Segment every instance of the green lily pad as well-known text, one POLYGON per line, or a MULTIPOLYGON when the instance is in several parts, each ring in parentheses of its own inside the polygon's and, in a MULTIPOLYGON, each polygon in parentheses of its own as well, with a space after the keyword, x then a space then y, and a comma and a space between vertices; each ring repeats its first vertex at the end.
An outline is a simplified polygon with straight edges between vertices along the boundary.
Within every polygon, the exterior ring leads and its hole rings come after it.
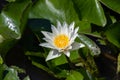
POLYGON ((106 36, 109 41, 115 45, 120 48, 120 36, 119 38, 120 34, 119 35, 120 31, 120 22, 117 22, 109 26, 109 28, 105 33, 106 36))
POLYGON ((104 5, 116 12, 120 14, 120 0, 100 0, 104 5))
POLYGON ((25 25, 27 21, 28 13, 30 8, 31 2, 30 0, 24 0, 26 1, 16 2, 10 3, 4 7, 2 11, 1 10, 0 19, 0 35, 5 39, 1 42, 3 43, 0 43, 0 53, 3 54, 7 53, 7 52, 14 44, 17 40, 21 38, 22 33, 25 27, 25 25))
POLYGON ((89 50, 91 51, 91 55, 93 56, 98 55, 101 53, 100 49, 97 45, 96 43, 86 36, 82 34, 79 34, 78 37, 82 43, 84 43, 89 50))
POLYGON ((97 0, 73 0, 73 1, 75 5, 78 9, 76 10, 80 13, 77 13, 81 16, 80 17, 83 21, 87 21, 98 25, 101 26, 105 26, 106 24, 106 17, 105 17, 103 9, 99 1, 97 0))
POLYGON ((80 15, 76 13, 73 2, 71 1, 73 0, 60 0, 62 1, 56 0, 38 0, 33 6, 31 11, 29 15, 29 18, 42 18, 50 20, 52 24, 56 25, 57 20, 61 21, 59 22, 63 22, 65 21, 69 24, 73 22, 74 21, 76 26, 79 26, 80 28, 80 30, 78 31, 85 32, 91 32, 91 26, 89 22, 84 21, 80 21, 79 16, 77 15, 80 15))
POLYGON ((18 75, 17 71, 11 68, 10 69, 9 67, 8 72, 3 80, 20 80, 18 76, 18 75))
POLYGON ((83 80, 84 78, 82 74, 76 71, 71 71, 66 80, 83 80))

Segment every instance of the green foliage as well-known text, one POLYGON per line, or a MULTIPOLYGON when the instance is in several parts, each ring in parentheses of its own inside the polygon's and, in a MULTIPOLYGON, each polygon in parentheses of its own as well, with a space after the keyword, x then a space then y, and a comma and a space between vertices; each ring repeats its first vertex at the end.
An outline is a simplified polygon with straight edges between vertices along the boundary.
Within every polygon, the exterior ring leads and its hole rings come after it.
POLYGON ((20 39, 26 23, 27 19, 28 12, 31 2, 30 0, 26 0, 19 3, 20 2, 9 3, 11 4, 9 4, 5 7, 4 8, 1 13, 0 16, 0 35, 3 36, 4 40, 1 44, 0 42, 0 52, 2 55, 6 55, 4 54, 7 53, 7 52, 14 44, 18 39, 20 39))
POLYGON ((8 67, 4 64, 0 64, 0 77, 1 75, 0 80, 2 80, 4 75, 3 74, 4 70, 8 67))
MULTIPOLYGON (((25 70, 18 68, 20 67, 13 66, 9 67, 3 61, 6 61, 6 54, 8 54, 8 51, 16 45, 21 46, 23 50, 23 54, 25 54, 32 63, 32 65, 33 65, 47 72, 53 76, 53 77, 64 80, 106 80, 103 78, 97 76, 101 74, 97 72, 99 66, 96 66, 95 62, 97 54, 97 57, 101 56, 100 53, 104 55, 102 46, 106 46, 109 50, 112 46, 115 52, 112 52, 112 50, 110 50, 111 54, 112 55, 118 56, 118 63, 117 61, 118 67, 117 71, 119 72, 119 63, 120 63, 118 54, 120 50, 120 21, 120 1, 118 0, 37 0, 33 1, 29 0, 6 0, 7 2, 6 4, 0 3, 0 5, 5 5, 0 11, 0 65, 0 80, 20 80, 18 74, 21 73, 25 73, 25 70), (76 41, 84 44, 85 46, 84 48, 73 51, 70 51, 71 55, 70 54, 70 58, 68 58, 64 55, 60 56, 61 57, 46 62, 45 60, 50 50, 51 49, 44 48, 38 45, 43 42, 44 42, 42 38, 44 38, 40 31, 46 31, 51 32, 51 24, 56 26, 57 20, 61 22, 61 23, 66 22, 69 24, 73 22, 75 22, 75 27, 79 26, 78 37, 76 41), (7 70, 6 74, 3 73, 7 70), (16 42, 20 41, 20 43, 16 42)), ((25 80, 30 80, 29 75, 28 76, 23 79, 25 80)))
POLYGON ((104 5, 116 12, 120 14, 120 4, 119 6, 120 1, 118 0, 112 1, 114 0, 108 0, 110 1, 106 0, 100 0, 104 5))
POLYGON ((24 80, 30 80, 29 76, 28 76, 23 79, 24 80))
MULTIPOLYGON (((10 80, 8 79, 15 80, 20 80, 18 74, 19 72, 24 73, 22 71, 24 70, 19 68, 15 66, 14 67, 15 68, 12 67, 8 67, 8 66, 4 64, 0 64, 0 76, 1 74, 0 80, 10 80), (15 67, 17 68, 16 70, 15 67)), ((25 77, 27 78, 24 80, 30 80, 29 77, 25 77)))
POLYGON ((3 64, 3 60, 1 56, 0 57, 0 64, 3 64))
POLYGON ((78 36, 81 42, 82 42, 90 49, 91 53, 91 55, 95 56, 93 55, 99 55, 100 53, 100 48, 90 39, 84 35, 80 34, 78 35, 80 36, 78 36))
POLYGON ((119 53, 117 60, 118 60, 117 68, 117 72, 119 75, 120 69, 120 55, 119 53))
POLYGON ((80 31, 85 32, 83 31, 88 32, 90 31, 90 23, 87 23, 89 22, 79 20, 79 17, 74 8, 74 5, 71 0, 64 0, 60 1, 56 0, 39 0, 35 3, 37 4, 34 4, 31 11, 29 15, 30 18, 41 18, 48 19, 54 24, 56 24, 57 19, 58 20, 62 22, 65 21, 69 23, 69 24, 74 21, 75 21, 76 25, 76 26, 80 26, 80 31), (66 4, 68 5, 65 5, 66 4), (84 27, 85 26, 87 27, 84 27))
POLYGON ((15 69, 10 68, 9 67, 8 72, 3 80, 10 80, 8 79, 15 80, 20 80, 18 76, 16 75, 18 75, 17 71, 13 70, 15 69))
POLYGON ((79 8, 76 10, 80 12, 77 14, 79 14, 81 19, 84 21, 90 22, 96 24, 100 26, 103 26, 103 28, 106 24, 106 20, 103 9, 101 5, 98 0, 85 0, 87 1, 81 0, 73 0, 73 2, 74 2, 76 7, 79 8))
POLYGON ((71 71, 66 80, 83 80, 84 76, 83 78, 82 74, 78 73, 80 72, 75 71, 71 71))
POLYGON ((105 34, 108 40, 115 45, 120 48, 120 37, 119 39, 120 34, 117 33, 120 33, 120 29, 119 31, 120 27, 120 23, 118 22, 116 23, 115 23, 109 26, 109 29, 106 30, 105 34))
POLYGON ((11 2, 15 2, 17 0, 7 0, 5 1, 11 2))

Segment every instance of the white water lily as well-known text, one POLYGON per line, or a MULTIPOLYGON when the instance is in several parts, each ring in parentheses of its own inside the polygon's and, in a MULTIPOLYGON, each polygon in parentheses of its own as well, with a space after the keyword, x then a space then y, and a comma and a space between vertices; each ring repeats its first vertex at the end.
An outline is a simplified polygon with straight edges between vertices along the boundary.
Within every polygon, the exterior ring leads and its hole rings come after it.
POLYGON ((45 37, 46 38, 42 38, 46 41, 45 43, 41 43, 40 46, 47 47, 47 48, 51 48, 51 50, 48 55, 46 59, 46 61, 51 60, 51 59, 56 58, 62 55, 63 52, 67 57, 70 57, 70 51, 73 50, 74 50, 84 47, 85 45, 81 43, 75 42, 75 40, 78 35, 78 33, 77 33, 79 29, 79 27, 78 27, 74 29, 74 27, 75 23, 73 22, 69 25, 65 22, 64 21, 63 26, 58 20, 57 25, 57 26, 56 28, 53 24, 51 27, 52 31, 52 33, 44 31, 42 31, 42 32, 45 37))

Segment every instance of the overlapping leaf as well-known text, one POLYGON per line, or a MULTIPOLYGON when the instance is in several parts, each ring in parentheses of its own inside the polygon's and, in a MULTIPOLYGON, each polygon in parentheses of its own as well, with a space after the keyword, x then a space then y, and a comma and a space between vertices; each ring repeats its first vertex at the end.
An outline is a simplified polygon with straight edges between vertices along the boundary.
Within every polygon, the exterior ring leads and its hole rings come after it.
POLYGON ((82 74, 76 71, 71 71, 71 72, 67 78, 66 80, 83 80, 84 78, 82 74))
POLYGON ((106 19, 104 14, 103 9, 98 0, 85 0, 87 1, 83 0, 73 0, 73 1, 75 4, 75 6, 76 4, 79 12, 78 14, 79 14, 81 19, 85 21, 91 22, 100 26, 105 26, 106 22, 106 19))
POLYGON ((120 14, 120 0, 100 0, 104 5, 116 12, 120 14))
POLYGON ((15 80, 20 80, 18 76, 18 75, 17 71, 11 68, 9 69, 7 74, 3 80, 10 80, 8 79, 15 80))
POLYGON ((83 32, 90 32, 91 30, 90 25, 91 24, 85 21, 81 21, 80 22, 79 17, 74 8, 73 2, 70 0, 60 0, 62 1, 56 0, 38 0, 33 6, 31 11, 29 15, 30 18, 42 18, 50 20, 55 26, 57 20, 61 21, 59 22, 63 22, 65 21, 69 24, 74 21, 76 24, 76 26, 80 26, 80 31, 83 32))
POLYGON ((99 55, 101 53, 100 49, 96 44, 95 42, 90 39, 86 36, 81 34, 78 35, 80 36, 78 36, 81 42, 85 44, 87 46, 85 47, 89 47, 87 48, 91 51, 91 55, 95 56, 93 55, 99 55))
POLYGON ((14 39, 20 39, 21 37, 21 35, 25 26, 27 20, 28 12, 31 2, 30 0, 25 0, 25 1, 10 3, 5 7, 4 8, 1 13, 0 16, 0 34, 3 38, 5 40, 1 43, 0 44, 0 51, 1 55, 2 53, 6 53, 10 47, 15 43, 13 42, 17 40, 14 39))
POLYGON ((120 34, 119 35, 120 31, 120 22, 117 22, 109 26, 109 28, 105 33, 106 36, 109 41, 115 45, 120 48, 120 36, 119 38, 120 34))

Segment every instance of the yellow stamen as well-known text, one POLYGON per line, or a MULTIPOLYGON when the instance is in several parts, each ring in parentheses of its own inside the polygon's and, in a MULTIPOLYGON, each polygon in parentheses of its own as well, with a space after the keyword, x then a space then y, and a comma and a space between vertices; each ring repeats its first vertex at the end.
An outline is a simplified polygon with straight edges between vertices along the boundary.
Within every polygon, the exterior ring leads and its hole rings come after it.
POLYGON ((56 47, 64 49, 62 48, 65 48, 69 43, 69 37, 64 34, 61 34, 57 36, 54 38, 54 43, 56 47))

